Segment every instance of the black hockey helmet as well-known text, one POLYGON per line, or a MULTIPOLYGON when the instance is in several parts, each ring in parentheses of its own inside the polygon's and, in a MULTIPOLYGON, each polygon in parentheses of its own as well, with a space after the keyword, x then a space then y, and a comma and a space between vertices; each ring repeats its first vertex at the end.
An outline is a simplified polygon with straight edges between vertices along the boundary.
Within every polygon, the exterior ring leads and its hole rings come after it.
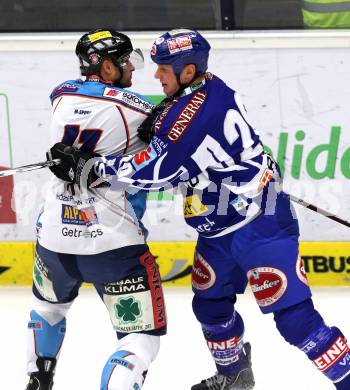
POLYGON ((104 59, 109 57, 117 67, 122 71, 123 67, 128 60, 130 55, 133 51, 133 46, 128 36, 122 33, 109 29, 97 29, 84 34, 79 40, 76 47, 76 55, 78 56, 80 63, 80 68, 82 76, 88 76, 94 74, 99 74, 100 68, 104 59))

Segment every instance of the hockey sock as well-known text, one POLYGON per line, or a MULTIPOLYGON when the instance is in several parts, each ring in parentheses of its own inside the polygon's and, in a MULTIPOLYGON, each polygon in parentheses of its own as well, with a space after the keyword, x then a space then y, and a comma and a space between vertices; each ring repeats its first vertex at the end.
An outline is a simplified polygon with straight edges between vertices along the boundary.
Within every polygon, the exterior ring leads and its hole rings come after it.
POLYGON ((323 324, 323 320, 320 314, 315 309, 311 299, 308 299, 300 303, 274 313, 274 319, 278 330, 282 336, 286 341, 294 346, 297 346, 310 335, 312 331, 322 324, 323 324))
POLYGON ((344 336, 337 327, 329 327, 324 324, 322 324, 309 335, 302 343, 298 345, 298 348, 305 352, 309 359, 312 360, 314 365, 333 382, 338 389, 347 389, 350 387, 344 386, 346 381, 349 384, 350 365, 350 351, 344 336), (338 382, 340 386, 336 386, 338 382))
MULTIPOLYGON (((59 352, 65 335, 66 327, 66 319, 64 318, 57 323, 52 325, 47 321, 36 311, 32 310, 30 314, 31 319, 28 323, 28 328, 31 332, 31 336, 34 340, 35 355, 39 357, 56 358, 59 352)), ((31 372, 36 370, 32 368, 30 371, 31 372)))
POLYGON ((100 390, 141 390, 147 371, 147 368, 140 358, 128 351, 120 350, 112 354, 108 360, 102 372, 101 385, 100 390))
POLYGON ((232 318, 224 323, 212 325, 202 324, 203 333, 210 351, 214 360, 219 373, 228 376, 230 376, 240 371, 242 367, 240 356, 243 356, 243 339, 244 327, 242 317, 235 311, 232 318))
POLYGON ((243 356, 243 342, 244 326, 243 321, 239 313, 234 310, 234 305, 235 299, 226 298, 216 299, 208 299, 195 295, 192 304, 194 313, 201 324, 203 333, 210 351, 215 362, 218 372, 226 376, 230 376, 235 374, 240 371, 244 361, 243 356))
POLYGON ((101 390, 130 390, 128 389, 136 390, 141 389, 143 383, 145 379, 149 366, 156 357, 158 353, 160 344, 160 337, 142 333, 132 333, 128 334, 124 334, 117 344, 117 350, 108 360, 103 370, 101 382, 101 390))
POLYGON ((302 350, 320 371, 324 373, 335 385, 340 390, 350 389, 350 357, 349 348, 343 335, 338 328, 326 326, 320 314, 315 310, 311 298, 305 301, 293 306, 274 313, 275 322, 278 329, 286 341, 302 350))

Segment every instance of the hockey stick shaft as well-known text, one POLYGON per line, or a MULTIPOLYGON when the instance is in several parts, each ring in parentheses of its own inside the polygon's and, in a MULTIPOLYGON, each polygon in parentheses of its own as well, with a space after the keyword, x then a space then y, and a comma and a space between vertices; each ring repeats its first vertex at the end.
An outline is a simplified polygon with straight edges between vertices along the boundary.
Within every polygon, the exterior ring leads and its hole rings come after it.
POLYGON ((328 218, 345 226, 350 227, 350 222, 341 218, 338 216, 328 211, 322 209, 310 203, 309 203, 302 199, 296 197, 290 194, 287 195, 289 196, 290 200, 304 207, 320 214, 328 218))
POLYGON ((0 178, 2 177, 9 176, 13 175, 17 173, 21 173, 40 169, 56 165, 60 165, 61 161, 60 159, 53 159, 55 160, 46 161, 28 165, 18 167, 0 171, 0 178))
MULTIPOLYGON (((341 218, 340 217, 310 203, 300 198, 298 198, 291 194, 288 194, 289 199, 294 202, 304 207, 322 215, 332 220, 350 228, 350 222, 341 218)), ((60 164, 62 160, 58 159, 47 161, 37 163, 0 171, 0 178, 2 177, 9 176, 13 175, 17 173, 21 173, 40 169, 60 164)))

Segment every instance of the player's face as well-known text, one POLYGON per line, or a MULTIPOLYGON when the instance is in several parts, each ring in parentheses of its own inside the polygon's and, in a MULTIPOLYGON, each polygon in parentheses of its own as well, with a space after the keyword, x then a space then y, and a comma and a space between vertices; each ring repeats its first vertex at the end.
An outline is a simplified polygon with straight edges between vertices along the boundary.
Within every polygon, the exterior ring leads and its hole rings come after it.
POLYGON ((157 65, 157 70, 155 74, 155 78, 159 80, 163 88, 163 91, 167 97, 172 96, 178 91, 179 87, 178 81, 177 81, 175 73, 174 73, 172 65, 164 64, 161 64, 157 65))
POLYGON ((131 86, 132 84, 132 72, 136 69, 130 60, 127 60, 123 66, 123 75, 119 82, 122 87, 126 88, 131 86))

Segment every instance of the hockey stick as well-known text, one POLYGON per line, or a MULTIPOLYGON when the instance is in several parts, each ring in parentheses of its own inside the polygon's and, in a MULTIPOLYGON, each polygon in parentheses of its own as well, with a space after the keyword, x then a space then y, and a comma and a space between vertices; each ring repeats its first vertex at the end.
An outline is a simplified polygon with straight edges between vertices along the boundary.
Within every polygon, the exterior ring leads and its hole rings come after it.
POLYGON ((41 162, 33 164, 27 165, 22 166, 6 170, 1 170, 0 173, 0 178, 2 177, 9 176, 13 175, 17 173, 27 172, 29 171, 36 170, 56 165, 60 165, 61 161, 60 159, 53 159, 55 160, 41 162))
POLYGON ((338 216, 331 213, 303 200, 303 199, 298 198, 290 194, 288 194, 289 199, 294 202, 304 207, 320 214, 332 220, 348 227, 350 227, 350 222, 341 218, 338 216))
MULTIPOLYGON (((340 217, 318 207, 300 198, 295 197, 294 195, 288 194, 289 199, 294 202, 304 207, 322 215, 332 220, 350 228, 350 222, 341 218, 340 217)), ((54 159, 54 160, 42 162, 37 163, 0 171, 0 178, 2 177, 14 175, 14 174, 36 170, 60 164, 62 160, 58 159, 54 159)))

